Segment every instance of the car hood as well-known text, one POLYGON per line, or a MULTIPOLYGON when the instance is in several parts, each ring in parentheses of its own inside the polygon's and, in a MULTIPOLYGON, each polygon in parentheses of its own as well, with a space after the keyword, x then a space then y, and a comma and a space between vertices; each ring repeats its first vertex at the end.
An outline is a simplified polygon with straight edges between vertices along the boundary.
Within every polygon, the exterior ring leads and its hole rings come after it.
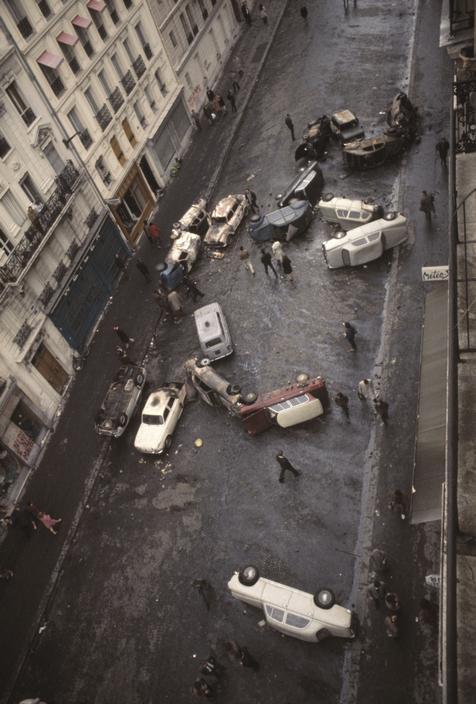
POLYGON ((228 224, 224 223, 217 224, 216 223, 211 225, 204 239, 204 242, 209 245, 219 245, 224 246, 227 244, 232 228, 228 224))
POLYGON ((150 426, 145 424, 141 424, 134 440, 134 445, 137 450, 147 453, 148 452, 157 452, 162 451, 165 435, 162 430, 163 426, 150 426))
POLYGON ((342 127, 340 131, 342 137, 344 141, 356 140, 364 137, 364 131, 361 125, 350 127, 342 127))

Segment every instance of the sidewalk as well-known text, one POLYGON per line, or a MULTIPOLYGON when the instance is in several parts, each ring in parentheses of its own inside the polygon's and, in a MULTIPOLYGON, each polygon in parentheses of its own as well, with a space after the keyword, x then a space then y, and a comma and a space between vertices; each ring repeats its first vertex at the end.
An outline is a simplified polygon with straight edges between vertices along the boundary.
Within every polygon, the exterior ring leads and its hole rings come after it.
MULTIPOLYGON (((129 280, 121 283, 92 342, 90 355, 70 390, 68 403, 46 450, 41 465, 32 473, 24 496, 52 515, 62 517, 61 531, 57 537, 40 531, 29 540, 15 529, 8 532, 0 548, 0 565, 14 570, 16 576, 9 582, 0 582, 0 650, 0 690, 2 703, 8 701, 9 694, 55 589, 55 585, 83 512, 88 509, 88 497, 109 451, 110 443, 94 434, 94 416, 101 403, 112 373, 118 364, 115 352, 117 341, 112 329, 116 322, 135 338, 134 357, 141 358, 146 354, 151 336, 157 327, 158 310, 152 296, 153 286, 148 286, 131 261, 129 267, 129 280)), ((195 133, 178 175, 169 185, 155 218, 166 238, 162 251, 154 250, 146 239, 138 248, 150 269, 162 260, 168 246, 168 233, 172 225, 195 199, 204 194, 211 195, 220 175, 222 166, 241 120, 287 4, 287 0, 275 0, 269 9, 269 24, 264 26, 254 10, 252 28, 244 27, 224 69, 223 76, 213 88, 224 96, 231 85, 231 63, 235 54, 240 57, 244 72, 240 90, 236 97, 238 113, 233 115, 230 110, 212 126, 204 125, 202 130, 195 133)), ((207 261, 203 258, 197 269, 198 279, 207 267, 207 261)))

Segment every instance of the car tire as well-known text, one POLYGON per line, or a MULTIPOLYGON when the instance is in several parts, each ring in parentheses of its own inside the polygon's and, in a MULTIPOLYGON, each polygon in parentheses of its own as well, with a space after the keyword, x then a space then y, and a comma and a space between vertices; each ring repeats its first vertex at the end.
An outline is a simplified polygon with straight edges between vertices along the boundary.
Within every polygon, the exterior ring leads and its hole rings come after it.
POLYGON ((226 389, 226 393, 230 395, 235 395, 240 394, 241 390, 241 387, 237 384, 229 384, 226 389))
POLYGON ((309 382, 310 378, 309 374, 302 372, 297 375, 295 380, 298 385, 305 385, 309 382))
POLYGON ((325 628, 323 628, 316 633, 316 638, 318 642, 320 642, 331 636, 331 634, 329 630, 325 628))
POLYGON ((135 382, 136 386, 141 387, 144 382, 144 376, 142 373, 138 373, 135 377, 135 382))
POLYGON ((393 211, 386 213, 383 217, 384 220, 389 221, 395 220, 397 216, 397 212, 393 211))
POLYGON ((241 584, 245 586, 253 586, 258 581, 260 577, 258 569, 254 565, 249 565, 239 571, 238 575, 238 579, 241 584))
POLYGON ((201 367, 206 367, 210 365, 211 364, 211 360, 208 358, 203 358, 199 361, 198 366, 201 367))
POLYGON ((172 436, 170 435, 168 435, 165 440, 164 445, 164 450, 167 451, 169 450, 172 444, 172 436))
POLYGON ((240 398, 240 401, 246 405, 251 405, 256 402, 257 398, 257 394, 254 392, 249 392, 240 398))
POLYGON ((327 202, 331 201, 334 197, 334 194, 330 192, 329 192, 325 194, 324 194, 322 198, 323 201, 327 202))
POLYGON ((345 237, 347 233, 343 231, 338 231, 334 236, 335 239, 341 239, 345 237))
POLYGON ((257 214, 254 214, 250 217, 249 222, 255 224, 256 224, 260 222, 262 218, 262 216, 257 214))
POLYGON ((330 609, 335 603, 335 596, 331 589, 324 588, 315 593, 313 598, 315 605, 323 609, 330 609))
POLYGON ((363 200, 363 203, 366 205, 373 205, 375 202, 376 201, 372 198, 367 198, 363 200))
POLYGON ((128 418, 127 414, 123 413, 121 413, 119 417, 119 425, 122 427, 126 426, 128 419, 128 418))

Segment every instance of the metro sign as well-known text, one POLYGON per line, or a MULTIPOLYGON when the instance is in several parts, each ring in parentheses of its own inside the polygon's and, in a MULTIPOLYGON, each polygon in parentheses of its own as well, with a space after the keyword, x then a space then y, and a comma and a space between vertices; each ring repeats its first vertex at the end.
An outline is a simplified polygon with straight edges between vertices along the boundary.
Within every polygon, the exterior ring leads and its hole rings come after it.
POLYGON ((422 281, 426 282, 435 281, 448 281, 449 276, 448 269, 448 265, 443 266, 422 267, 422 281))

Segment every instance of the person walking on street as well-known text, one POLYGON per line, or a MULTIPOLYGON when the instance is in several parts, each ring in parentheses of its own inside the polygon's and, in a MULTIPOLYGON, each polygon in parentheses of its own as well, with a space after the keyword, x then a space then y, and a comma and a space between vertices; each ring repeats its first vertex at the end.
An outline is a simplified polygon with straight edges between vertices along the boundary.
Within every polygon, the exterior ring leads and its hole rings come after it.
POLYGON ((376 608, 380 608, 380 603, 384 598, 386 590, 385 588, 385 584, 379 580, 375 579, 369 584, 368 590, 368 594, 370 598, 372 598, 376 608))
POLYGON ((263 4, 259 4, 259 15, 262 20, 263 24, 266 25, 268 24, 268 16, 265 8, 263 4))
POLYGON ((194 579, 192 583, 192 587, 196 589, 203 600, 207 609, 210 610, 212 598, 213 589, 210 583, 205 579, 194 579))
POLYGON ((387 426, 389 417, 388 410, 389 407, 387 402, 379 398, 374 399, 375 415, 380 417, 384 425, 387 426))
POLYGON ((235 95, 232 89, 229 89, 227 93, 227 98, 230 103, 232 112, 237 112, 236 102, 235 97, 235 95))
POLYGON ((245 20, 248 26, 252 27, 252 20, 250 11, 247 3, 246 0, 241 4, 241 9, 243 17, 245 20))
POLYGON ((226 103, 221 95, 218 95, 217 97, 218 105, 220 112, 224 115, 228 114, 227 113, 226 103))
POLYGON ((244 265, 253 276, 255 276, 255 271, 253 265, 251 261, 249 252, 242 246, 240 246, 240 255, 239 253, 240 259, 244 265))
POLYGON ((200 120, 199 116, 195 110, 192 110, 191 112, 191 116, 194 123, 197 129, 197 130, 201 131, 202 129, 200 120))
POLYGON ((207 87, 206 92, 207 97, 210 102, 214 102, 213 101, 215 97, 215 92, 209 87, 207 87))
POLYGON ((441 165, 445 168, 447 167, 447 157, 449 149, 449 143, 447 139, 443 135, 437 143, 435 148, 440 158, 441 165))
POLYGON ((181 298, 177 291, 173 290, 168 293, 167 298, 174 322, 179 322, 182 317, 184 316, 183 303, 181 298))
POLYGON ((201 292, 194 281, 190 278, 188 274, 184 274, 183 280, 186 290, 187 295, 191 296, 193 302, 197 302, 198 298, 203 298, 205 294, 201 292))
POLYGON ((336 395, 334 399, 336 405, 341 408, 345 415, 348 420, 350 418, 349 407, 349 400, 348 396, 343 393, 339 391, 336 395))
POLYGON ((257 196, 255 192, 248 188, 245 191, 245 196, 248 203, 253 213, 255 213, 259 212, 259 207, 257 203, 257 196))
POLYGON ((200 671, 201 674, 207 676, 215 676, 218 680, 223 672, 224 668, 216 659, 213 655, 209 655, 207 659, 203 664, 200 671))
POLYGON ((288 459, 284 455, 281 449, 276 456, 276 460, 277 460, 281 468, 279 478, 279 483, 284 483, 285 479, 285 475, 286 471, 290 472, 296 477, 300 476, 301 472, 295 469, 288 459))
POLYGON ((301 16, 306 23, 308 16, 308 11, 306 6, 304 4, 302 7, 301 5, 300 12, 301 16))
POLYGON ((210 103, 209 103, 205 105, 204 104, 203 111, 210 125, 213 125, 215 122, 216 116, 211 107, 210 108, 210 103))
POLYGON ((28 501, 26 506, 26 510, 33 516, 35 520, 41 522, 49 532, 57 536, 57 532, 55 529, 56 525, 62 522, 61 518, 56 519, 52 517, 48 514, 40 510, 30 501, 28 501))
POLYGON ((114 325, 113 328, 120 340, 121 342, 127 346, 134 342, 134 338, 132 338, 122 329, 117 325, 114 325))
POLYGON ((118 253, 117 252, 114 259, 116 267, 123 273, 125 281, 129 279, 129 276, 127 270, 127 265, 126 263, 118 253))
POLYGON ((136 259, 136 266, 139 271, 144 277, 149 284, 151 282, 151 278, 149 270, 145 263, 140 259, 136 259))
POLYGON ((350 352, 355 352, 357 349, 355 341, 355 337, 357 333, 356 328, 349 322, 347 321, 342 323, 344 327, 344 336, 349 343, 351 348, 350 352))
POLYGON ((397 614, 390 614, 385 617, 384 624, 386 628, 386 635, 390 638, 395 639, 399 637, 399 626, 398 622, 399 620, 397 614))
POLYGON ((405 520, 406 516, 406 506, 404 497, 402 492, 397 489, 394 493, 388 507, 390 511, 395 512, 399 514, 402 520, 405 520))
POLYGON ((375 578, 376 574, 383 574, 388 573, 389 569, 388 559, 386 554, 382 549, 376 548, 371 551, 369 562, 369 567, 375 578))
POLYGON ((276 279, 278 278, 278 275, 272 263, 272 259, 270 253, 263 249, 261 251, 261 261, 264 267, 266 275, 270 275, 268 273, 268 267, 269 269, 270 267, 274 274, 276 279))
POLYGON ((282 244, 279 240, 275 240, 272 245, 272 253, 277 265, 278 269, 282 271, 284 253, 283 249, 282 244))
POLYGON ((420 202, 420 211, 424 212, 427 220, 431 223, 432 215, 435 211, 434 202, 434 198, 433 194, 429 194, 429 193, 423 189, 420 202))
POLYGON ((248 667, 256 671, 260 670, 259 669, 259 664, 255 658, 249 653, 248 649, 244 646, 240 646, 236 641, 231 640, 225 642, 225 649, 229 655, 231 657, 239 661, 243 667, 248 667))
POLYGON ((294 284, 293 272, 292 263, 288 256, 285 254, 283 254, 282 259, 282 269, 284 277, 291 283, 294 284))
POLYGON ((206 681, 205 679, 201 678, 197 678, 194 683, 192 687, 192 694, 199 697, 204 697, 211 698, 213 695, 213 691, 210 685, 206 681))
POLYGON ((24 534, 29 540, 38 527, 36 521, 36 517, 29 511, 25 508, 15 507, 11 514, 3 519, 3 523, 9 528, 19 528, 24 534))
POLYGON ((148 224, 148 239, 152 245, 158 247, 160 244, 160 230, 157 224, 153 222, 148 224))
POLYGON ((116 348, 116 353, 118 356, 122 364, 124 364, 137 367, 138 366, 139 366, 136 361, 132 360, 128 355, 126 350, 119 346, 117 347, 116 348))
POLYGON ((371 379, 365 378, 360 381, 358 385, 357 392, 358 398, 362 401, 366 401, 375 399, 375 394, 373 382, 371 379))
POLYGON ((295 141, 295 137, 294 124, 292 119, 289 113, 287 113, 285 119, 285 123, 288 128, 290 131, 292 139, 292 141, 295 141))

